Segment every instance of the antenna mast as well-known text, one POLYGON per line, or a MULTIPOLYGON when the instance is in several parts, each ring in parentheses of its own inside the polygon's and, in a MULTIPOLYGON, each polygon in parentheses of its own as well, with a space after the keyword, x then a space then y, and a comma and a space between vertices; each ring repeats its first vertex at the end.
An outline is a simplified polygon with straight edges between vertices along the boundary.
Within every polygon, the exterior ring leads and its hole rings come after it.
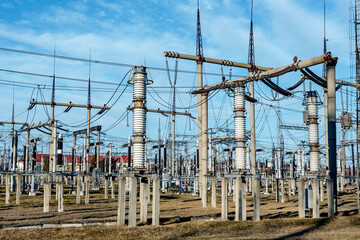
MULTIPOLYGON (((360 136, 359 115, 359 96, 360 98, 359 88, 357 84, 356 86, 356 113, 357 133, 357 145, 356 149, 357 155, 357 193, 358 213, 360 210, 360 198, 359 173, 359 150, 360 136)), ((355 30, 355 43, 356 63, 356 83, 359 84, 360 82, 360 59, 358 41, 358 27, 359 23, 357 19, 357 14, 358 0, 355 0, 355 14, 354 18, 355 30)))
POLYGON ((52 89, 52 93, 51 102, 53 106, 55 102, 55 69, 56 53, 56 46, 55 44, 54 51, 53 67, 53 78, 52 89))
MULTIPOLYGON (((199 0, 197 0, 197 31, 196 48, 196 55, 200 57, 200 59, 204 58, 203 57, 203 52, 202 39, 201 30, 200 15, 199 4, 199 0)), ((199 60, 201 61, 203 60, 199 60)))
POLYGON ((252 65, 252 67, 251 71, 254 71, 255 61, 254 44, 253 27, 253 0, 252 0, 251 5, 251 14, 250 31, 249 44, 248 59, 248 63, 252 65))

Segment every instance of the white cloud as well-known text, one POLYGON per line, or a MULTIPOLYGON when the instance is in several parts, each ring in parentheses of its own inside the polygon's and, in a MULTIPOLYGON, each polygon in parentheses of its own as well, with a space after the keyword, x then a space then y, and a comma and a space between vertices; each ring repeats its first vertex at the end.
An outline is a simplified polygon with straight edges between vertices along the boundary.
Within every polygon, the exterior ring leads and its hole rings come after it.
MULTIPOLYGON (((100 0, 95 3, 88 1, 79 1, 67 6, 60 5, 46 6, 43 11, 32 13, 23 13, 14 24, 3 20, 0 26, 1 45, 23 49, 51 53, 56 42, 58 54, 88 59, 90 48, 94 59, 142 65, 145 57, 148 66, 164 67, 163 51, 168 50, 191 54, 195 53, 196 1, 165 2, 153 0, 147 3, 155 9, 134 8, 132 2, 122 1, 116 2, 100 0)), ((293 56, 297 55, 301 60, 322 54, 322 10, 307 9, 309 2, 277 0, 265 0, 261 2, 255 0, 254 23, 256 64, 275 67, 291 63, 293 56)), ((249 34, 249 1, 228 1, 202 0, 201 5, 201 17, 205 56, 243 62, 247 62, 249 34)), ((327 32, 329 40, 329 48, 335 55, 340 57, 339 69, 348 67, 348 46, 331 39, 347 36, 348 22, 344 16, 345 8, 338 1, 331 1, 327 21, 327 32)), ((6 56, 0 63, 4 67, 21 69, 25 71, 52 73, 52 60, 35 59, 27 56, 15 57, 1 52, 1 56, 6 56)), ((93 64, 92 69, 92 79, 118 83, 126 69, 93 64)), ((58 60, 56 70, 59 75, 88 79, 88 64, 68 62, 58 60)), ((107 115, 102 123, 107 126, 115 121, 131 101, 131 88, 115 110, 107 115)), ((66 92, 58 90, 57 97, 60 101, 86 102, 86 92, 66 92)), ((152 74, 156 81, 154 86, 168 86, 168 80, 165 72, 153 71, 152 74)), ((84 111, 72 112, 59 116, 63 121, 74 122, 84 117, 84 111)), ((23 109, 27 108, 30 91, 22 91, 16 105, 23 109)), ((194 75, 180 73, 178 82, 186 86, 191 86, 194 80, 194 75)), ((93 103, 101 104, 108 99, 109 93, 93 92, 93 103)), ((151 115, 148 119, 152 135, 156 135, 158 116, 151 115)), ((192 71, 196 68, 192 62, 179 60, 180 68, 192 71)), ((119 135, 126 136, 131 135, 131 128, 127 128, 123 125, 115 129, 119 135)), ((221 117, 223 121, 229 117, 232 111, 227 101, 221 117)), ((77 83, 58 80, 58 84, 85 87, 87 83, 77 83)), ((206 71, 220 73, 220 67, 207 64, 206 71)), ((219 98, 214 98, 214 110, 217 115, 221 107, 219 98)), ((218 76, 207 76, 206 80, 210 83, 220 81, 218 76)), ((149 107, 156 108, 161 107, 149 97, 148 103, 149 107)), ((6 101, 2 107, 7 110, 3 114, 4 119, 10 113, 6 101)), ((234 74, 247 74, 247 72, 233 69, 234 74)), ((44 119, 45 115, 39 107, 39 119, 44 119)), ((188 105, 189 98, 184 95, 183 100, 188 105)), ((0 78, 12 76, 0 73, 0 78)), ((168 100, 168 94, 162 94, 163 99, 168 100)), ((46 90, 46 98, 50 97, 50 91, 46 90)), ((175 60, 170 58, 171 68, 175 60)), ((209 126, 214 125, 211 118, 209 126)), ((44 81, 34 77, 35 81, 44 81)), ((180 118, 179 123, 186 123, 180 118)), ((191 111, 196 115, 196 109, 191 111)), ((58 114, 63 110, 58 109, 58 114)), ((225 68, 227 74, 229 69, 225 68)), ((25 77, 20 78, 25 81, 25 77)))
POLYGON ((15 7, 14 6, 13 4, 8 2, 4 2, 3 4, 2 2, 0 6, 3 8, 7 8, 11 9, 15 7))
POLYGON ((107 10, 113 11, 119 13, 125 12, 124 11, 123 7, 119 4, 113 3, 111 3, 105 0, 97 0, 96 3, 100 6, 106 9, 107 10))
POLYGON ((76 25, 84 23, 87 18, 82 12, 64 9, 65 8, 55 6, 51 6, 46 13, 41 14, 40 19, 40 21, 42 21, 47 24, 51 23, 62 24, 74 24, 76 25))

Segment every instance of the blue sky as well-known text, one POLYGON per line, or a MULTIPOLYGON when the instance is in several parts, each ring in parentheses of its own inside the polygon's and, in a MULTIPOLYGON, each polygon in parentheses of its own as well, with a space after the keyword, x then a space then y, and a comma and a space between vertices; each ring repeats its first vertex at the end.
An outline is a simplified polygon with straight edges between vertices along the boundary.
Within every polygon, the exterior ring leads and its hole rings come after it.
MULTIPOLYGON (((92 59, 122 63, 132 65, 145 65, 151 67, 166 68, 163 52, 168 50, 195 55, 196 23, 196 0, 153 0, 129 1, 91 0, 73 1, 16 0, 0 2, 0 47, 53 54, 56 45, 56 53, 60 55, 83 58, 89 58, 90 54, 92 59)), ((276 67, 291 63, 294 56, 303 59, 321 55, 323 50, 323 0, 254 0, 254 28, 256 65, 276 67)), ((200 0, 204 52, 205 56, 247 63, 249 34, 250 0, 200 0)), ((46 100, 50 100, 51 79, 11 73, 0 71, 0 93, 2 97, 0 119, 11 120, 11 105, 14 91, 16 121, 25 121, 28 113, 28 122, 47 121, 47 115, 41 106, 36 110, 26 111, 31 95, 40 97, 40 90, 34 89, 38 83, 46 100), (11 85, 14 81, 23 83, 11 85), (24 87, 24 83, 34 84, 24 87)), ((350 1, 327 0, 326 32, 328 40, 328 50, 338 57, 337 78, 346 80, 350 80, 349 9, 350 1)), ((92 104, 101 105, 106 102, 129 68, 92 64, 90 78, 95 81, 107 82, 99 84, 93 83, 92 104)), ((52 75, 54 71, 53 59, 0 51, 0 69, 4 69, 52 75)), ((257 104, 258 119, 259 147, 267 148, 276 142, 276 114, 270 107, 257 104)), ((169 108, 170 97, 169 84, 166 71, 151 71, 154 80, 153 89, 149 90, 154 99, 148 95, 148 108, 169 108)), ((231 100, 222 91, 209 102, 209 127, 226 126, 226 121, 232 114, 231 100)), ((56 84, 60 87, 56 94, 56 101, 63 102, 86 103, 86 83, 57 79, 56 84)), ((89 79, 89 64, 63 60, 56 59, 55 72, 57 76, 85 79, 89 79)), ((178 73, 178 92, 177 106, 185 108, 194 104, 196 99, 188 93, 195 85, 195 75, 190 73, 178 73)), ((112 125, 123 113, 126 107, 131 104, 131 88, 128 88, 112 110, 93 125, 101 124, 104 130, 112 125)), ((299 92, 295 98, 280 101, 280 106, 296 111, 282 111, 283 122, 301 124, 302 96, 299 92)), ((132 133, 130 113, 129 117, 130 127, 126 126, 126 119, 106 133, 106 140, 120 146, 132 133)), ((157 139, 159 118, 161 122, 162 138, 166 137, 168 129, 168 118, 150 113, 147 120, 149 137, 157 139)), ((86 110, 72 110, 68 113, 63 113, 63 108, 56 108, 56 117, 68 125, 72 125, 86 117, 86 110)), ((296 150, 298 139, 307 138, 307 134, 302 132, 291 132, 291 134, 284 133, 284 137, 289 144, 285 147, 290 151, 296 150)), ((177 134, 197 134, 195 123, 191 122, 191 131, 188 120, 178 116, 177 134)), ((299 79, 299 73, 294 73, 280 78, 280 86, 289 87, 299 79)), ((271 96, 271 92, 262 84, 258 83, 259 100, 275 105, 278 103, 266 101, 266 96, 271 96)), ((184 60, 179 60, 179 70, 196 71, 195 63, 184 60)), ((221 74, 220 66, 204 64, 205 72, 221 74)), ((208 84, 219 82, 221 77, 207 74, 203 80, 208 84)), ((233 76, 247 75, 246 70, 232 69, 233 76)), ((318 74, 322 75, 321 66, 312 69, 318 74)), ((169 59, 170 68, 174 68, 174 59, 169 59)), ((189 110, 195 117, 198 111, 194 108, 189 110)), ((70 146, 73 138, 69 137, 65 146, 70 146)), ((229 74, 229 68, 223 67, 224 74, 229 74)), ((323 90, 314 87, 322 96, 323 90)), ((321 128, 325 121, 321 120, 321 128)), ((78 129, 68 127, 72 131, 78 129)))

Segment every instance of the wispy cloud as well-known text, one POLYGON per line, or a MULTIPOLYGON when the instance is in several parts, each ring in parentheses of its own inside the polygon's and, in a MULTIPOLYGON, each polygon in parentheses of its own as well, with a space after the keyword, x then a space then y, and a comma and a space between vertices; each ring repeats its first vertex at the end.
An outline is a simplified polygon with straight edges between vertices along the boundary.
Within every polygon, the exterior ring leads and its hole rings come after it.
POLYGON ((116 3, 105 1, 107 0, 97 0, 96 3, 100 6, 111 12, 115 12, 120 13, 124 12, 124 8, 125 7, 122 7, 126 5, 121 5, 116 3))
MULTIPOLYGON (((120 62, 139 65, 145 63, 150 66, 165 67, 162 53, 166 50, 195 54, 196 24, 196 0, 173 1, 143 0, 139 1, 81 0, 69 3, 61 3, 53 2, 49 5, 29 7, 25 1, 21 10, 10 19, 2 19, 0 26, 0 46, 51 53, 56 43, 57 54, 88 58, 90 51, 94 59, 120 62)), ((302 1, 282 0, 255 1, 254 16, 255 51, 257 64, 271 67, 275 67, 291 63, 293 56, 305 59, 322 54, 323 34, 323 18, 321 4, 308 0, 302 1)), ((206 56, 242 62, 247 62, 249 34, 250 1, 201 0, 201 19, 204 49, 206 56)), ((328 49, 340 58, 337 72, 345 77, 348 73, 348 9, 341 1, 329 0, 327 23, 328 49), (332 40, 346 37, 344 40, 332 40)), ((27 71, 52 73, 53 65, 52 59, 47 59, 22 56, 1 52, 0 66, 27 71)), ((89 66, 85 63, 59 61, 55 62, 57 74, 88 79, 89 66)), ((117 83, 128 69, 97 65, 93 64, 90 78, 117 83)), ((131 87, 124 100, 119 102, 114 112, 110 112, 103 120, 102 124, 111 125, 131 102, 131 87)), ((75 91, 63 92, 59 91, 56 99, 60 101, 86 102, 86 91, 75 91)), ((153 76, 156 80, 154 87, 168 86, 167 73, 162 71, 153 71, 153 76)), ((26 109, 31 91, 18 91, 17 108, 26 109)), ((179 85, 192 86, 195 81, 193 75, 179 73, 179 85)), ((108 99, 109 93, 93 91, 93 103, 101 104, 108 99)), ((233 113, 228 98, 221 117, 223 123, 233 113)), ((72 122, 84 117, 72 112, 67 115, 60 115, 59 119, 72 122)), ((179 60, 179 68, 191 71, 195 70, 195 66, 192 62, 179 60)), ((213 99, 214 111, 217 115, 223 107, 222 96, 213 99)), ((119 133, 127 136, 131 135, 131 130, 122 123, 121 128, 114 129, 119 133)), ((83 87, 87 84, 58 80, 58 84, 83 87)), ((220 73, 220 66, 205 64, 206 71, 220 73)), ((5 109, 0 116, 6 118, 10 110, 8 102, 0 104, 5 109)), ((0 77, 24 80, 29 78, 0 73, 0 77)), ((205 81, 212 83, 219 81, 219 76, 207 75, 205 81)), ((152 126, 157 126, 158 117, 150 116, 148 120, 152 126)), ((181 97, 185 107, 190 101, 189 95, 184 93, 181 97)), ((162 107, 149 97, 148 106, 154 108, 162 107)), ((31 78, 35 81, 51 85, 51 81, 31 78)), ((247 74, 247 71, 233 69, 234 74, 247 74)), ((0 95, 9 96, 8 90, 0 89, 0 95)), ((160 94, 165 100, 169 99, 169 91, 160 94)), ((45 114, 39 109, 38 119, 45 119, 45 114)), ((174 67, 174 60, 169 58, 170 68, 174 67)), ((47 99, 51 93, 44 89, 47 99)), ((210 119, 210 126, 214 126, 214 119, 210 119)), ((152 136, 156 135, 156 130, 151 129, 152 136)), ((230 69, 224 68, 227 75, 230 69)), ((293 81, 292 75, 287 83, 293 81)), ((179 123, 186 123, 180 118, 179 123)), ((193 105, 196 98, 192 98, 193 105)), ((196 115, 196 110, 191 111, 196 115)))

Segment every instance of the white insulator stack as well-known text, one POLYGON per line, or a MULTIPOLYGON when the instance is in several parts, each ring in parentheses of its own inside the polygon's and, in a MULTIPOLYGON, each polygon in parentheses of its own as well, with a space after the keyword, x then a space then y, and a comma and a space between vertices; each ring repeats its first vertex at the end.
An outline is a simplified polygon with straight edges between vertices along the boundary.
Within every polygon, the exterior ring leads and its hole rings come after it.
POLYGON ((301 159, 301 151, 299 150, 297 150, 297 165, 296 163, 297 167, 297 172, 298 176, 301 176, 302 175, 302 171, 303 167, 301 159))
POLYGON ((307 93, 308 120, 309 118, 309 134, 310 156, 310 172, 319 172, 320 168, 319 141, 318 117, 318 106, 319 102, 317 100, 317 92, 313 91, 311 91, 307 93))
POLYGON ((242 170, 246 169, 246 148, 245 143, 246 141, 245 136, 246 126, 245 103, 245 88, 242 84, 242 86, 238 86, 235 88, 234 95, 234 112, 235 134, 236 144, 235 159, 235 163, 234 168, 242 170))
POLYGON ((133 101, 134 105, 133 114, 133 140, 134 138, 133 147, 133 168, 145 168, 146 156, 145 157, 146 151, 145 147, 146 139, 146 91, 147 77, 146 68, 142 66, 135 66, 134 69, 132 79, 130 80, 133 84, 133 101))
POLYGON ((337 172, 340 177, 342 168, 342 163, 341 160, 342 162, 341 152, 337 152, 337 159, 336 157, 337 161, 336 159, 337 165, 337 172))
POLYGON ((246 147, 246 169, 250 170, 251 169, 250 158, 250 148, 248 147, 246 147))
POLYGON ((277 178, 282 178, 282 167, 281 154, 281 150, 278 146, 276 149, 275 147, 275 151, 276 163, 275 169, 277 176, 277 178))

